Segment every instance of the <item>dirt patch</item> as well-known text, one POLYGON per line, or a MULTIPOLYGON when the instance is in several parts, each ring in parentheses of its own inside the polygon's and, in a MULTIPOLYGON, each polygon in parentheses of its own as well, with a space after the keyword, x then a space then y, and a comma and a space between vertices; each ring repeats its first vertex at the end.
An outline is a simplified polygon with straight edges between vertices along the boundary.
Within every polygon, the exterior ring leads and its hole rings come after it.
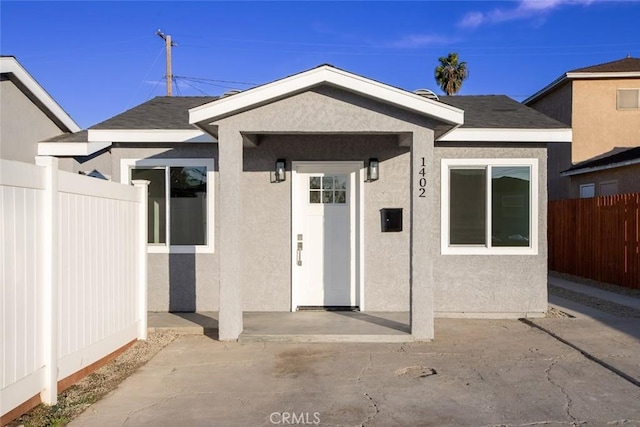
POLYGON ((176 335, 157 331, 150 332, 146 341, 138 341, 123 353, 97 371, 89 375, 60 394, 56 405, 50 406, 42 404, 7 425, 11 427, 23 426, 27 427, 64 426, 109 392, 115 389, 121 382, 146 363, 163 348, 175 339, 176 335))
POLYGON ((550 318, 573 318, 575 317, 558 309, 554 307, 549 307, 547 313, 546 311, 545 317, 550 318))
POLYGON ((437 373, 435 369, 422 366, 410 366, 403 368, 399 369, 394 372, 396 376, 402 377, 405 376, 413 378, 426 378, 430 376, 437 375, 437 373))

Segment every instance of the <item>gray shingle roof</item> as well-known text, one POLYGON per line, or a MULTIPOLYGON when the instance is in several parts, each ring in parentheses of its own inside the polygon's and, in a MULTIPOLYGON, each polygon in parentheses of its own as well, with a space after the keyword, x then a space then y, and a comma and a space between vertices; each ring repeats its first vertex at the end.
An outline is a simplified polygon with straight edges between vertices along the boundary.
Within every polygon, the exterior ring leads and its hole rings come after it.
POLYGON ((191 96, 169 97, 164 96, 162 97, 157 97, 102 122, 90 127, 90 129, 194 129, 194 126, 189 124, 188 110, 198 106, 212 101, 218 99, 218 97, 208 96, 191 96))
POLYGON ((614 61, 581 68, 575 69, 568 72, 570 73, 576 73, 607 72, 640 72, 640 58, 627 57, 621 60, 614 61))
MULTIPOLYGON (((461 127, 472 128, 504 128, 525 129, 540 128, 544 129, 561 128, 567 128, 565 124, 556 121, 533 109, 523 105, 506 96, 500 95, 483 95, 481 96, 442 96, 440 102, 465 110, 465 124, 461 127)), ((188 110, 195 107, 218 99, 218 97, 205 96, 199 97, 157 97, 89 128, 91 129, 165 129, 169 130, 184 129, 193 129, 194 125, 189 125, 188 110)), ((49 139, 44 142, 87 142, 87 130, 75 133, 60 135, 49 139)))
POLYGON ((463 128, 497 128, 520 129, 552 129, 567 128, 568 126, 514 100, 504 95, 479 95, 475 96, 441 96, 439 101, 464 110, 465 114, 463 128))

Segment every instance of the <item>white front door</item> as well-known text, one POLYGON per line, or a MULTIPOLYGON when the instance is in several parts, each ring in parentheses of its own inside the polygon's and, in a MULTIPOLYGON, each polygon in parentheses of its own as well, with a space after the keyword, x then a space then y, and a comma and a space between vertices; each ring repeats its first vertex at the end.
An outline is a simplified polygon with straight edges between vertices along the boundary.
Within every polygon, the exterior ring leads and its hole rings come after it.
POLYGON ((293 271, 292 308, 315 306, 334 307, 358 307, 357 270, 358 213, 360 172, 361 166, 360 162, 293 162, 292 202, 292 215, 293 271))

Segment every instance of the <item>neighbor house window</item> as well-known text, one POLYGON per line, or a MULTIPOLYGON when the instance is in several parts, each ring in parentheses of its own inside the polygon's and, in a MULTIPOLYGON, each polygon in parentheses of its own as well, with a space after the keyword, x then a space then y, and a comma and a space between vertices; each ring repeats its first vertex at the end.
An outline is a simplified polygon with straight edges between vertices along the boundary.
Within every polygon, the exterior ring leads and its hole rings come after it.
POLYGON ((605 196, 614 195, 618 194, 618 181, 616 180, 613 180, 609 181, 604 181, 599 184, 599 195, 601 196, 605 196))
POLYGON ((590 198, 595 197, 595 186, 592 182, 588 184, 584 184, 580 185, 580 198, 590 198))
POLYGON ((195 252, 205 251, 212 248, 212 195, 213 161, 208 159, 146 159, 136 160, 124 159, 123 164, 123 182, 142 179, 150 182, 148 189, 148 243, 150 252, 195 252))
POLYGON ((442 161, 442 254, 489 254, 494 253, 537 254, 537 159, 448 159, 442 161))
POLYGON ((617 110, 632 109, 636 109, 640 108, 640 89, 618 89, 617 94, 617 110))

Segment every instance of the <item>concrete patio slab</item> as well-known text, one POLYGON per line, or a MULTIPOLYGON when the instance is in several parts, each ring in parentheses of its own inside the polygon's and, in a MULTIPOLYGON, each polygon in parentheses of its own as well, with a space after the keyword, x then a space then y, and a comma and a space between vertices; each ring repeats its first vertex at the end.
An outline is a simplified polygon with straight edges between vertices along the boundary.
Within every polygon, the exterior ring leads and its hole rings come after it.
MULTIPOLYGON (((112 393, 91 407, 69 425, 76 426, 144 425, 239 426, 306 424, 342 426, 430 425, 437 426, 576 425, 640 425, 640 388, 632 384, 543 332, 516 320, 437 319, 436 339, 429 343, 416 342, 403 344, 243 342, 220 342, 205 336, 182 336, 168 346, 112 393)), ((593 321, 586 319, 544 319, 545 327, 570 330, 574 328, 586 337, 593 321)), ((632 337, 623 333, 615 334, 615 325, 603 325, 608 328, 621 355, 627 352, 630 361, 635 347, 629 347, 632 337)), ((594 335, 606 347, 608 336, 604 330, 594 335)))
POLYGON ((412 341, 410 330, 408 312, 369 312, 345 311, 304 311, 300 312, 249 312, 244 314, 244 330, 238 341, 247 342, 273 341, 290 342, 369 342, 388 343, 407 342, 412 341))

